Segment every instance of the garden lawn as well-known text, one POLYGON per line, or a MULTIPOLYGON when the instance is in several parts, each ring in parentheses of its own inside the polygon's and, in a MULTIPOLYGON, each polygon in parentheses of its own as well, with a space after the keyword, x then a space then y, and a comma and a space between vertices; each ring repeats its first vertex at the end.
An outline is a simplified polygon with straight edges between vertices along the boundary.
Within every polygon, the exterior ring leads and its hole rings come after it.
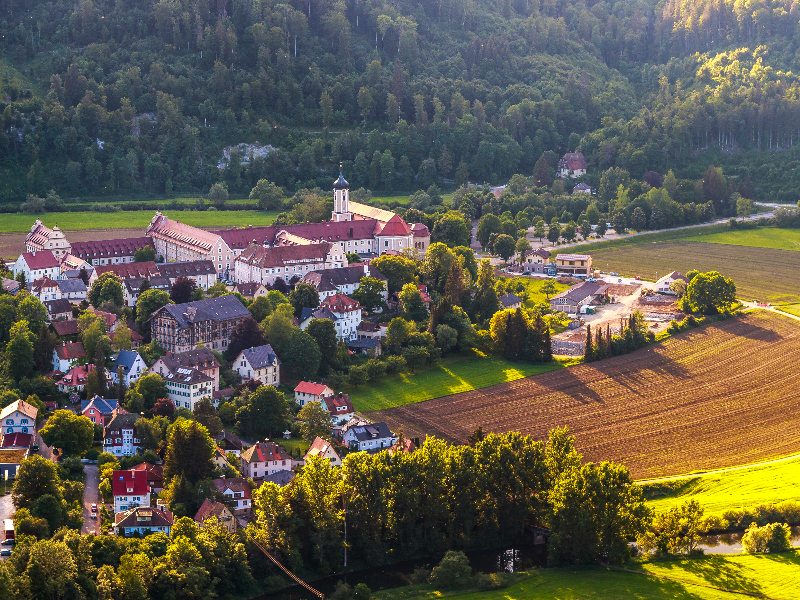
POLYGON ((695 236, 688 236, 684 239, 695 241, 699 241, 722 244, 786 250, 800 251, 800 229, 790 229, 766 227, 752 230, 729 230, 724 232, 701 236, 700 240, 695 236))
POLYGON ((641 600, 670 599, 680 600, 699 599, 717 600, 742 598, 742 596, 689 583, 678 582, 637 573, 632 573, 597 567, 577 567, 573 569, 539 569, 519 574, 520 579, 508 587, 496 590, 480 591, 474 588, 463 590, 440 590, 432 584, 410 586, 380 591, 372 595, 378 600, 439 600, 445 598, 455 600, 610 600, 633 599, 641 600))
POLYGON ((785 500, 800 500, 800 456, 785 461, 735 470, 713 472, 670 481, 649 484, 643 483, 644 491, 650 507, 659 513, 686 501, 694 499, 704 507, 706 515, 720 515, 728 509, 753 508, 760 504, 776 504, 785 500))
POLYGON ((375 384, 368 384, 355 389, 351 387, 349 393, 355 409, 362 412, 375 411, 411 404, 431 399, 490 386, 561 368, 574 361, 562 361, 545 364, 516 363, 474 350, 460 354, 452 354, 445 357, 434 366, 414 373, 405 372, 375 384))
MULTIPOLYGON (((154 211, 123 211, 110 213, 84 212, 44 213, 38 217, 50 227, 56 224, 63 230, 123 228, 141 227, 143 231, 149 224, 154 215, 154 211)), ((272 224, 278 213, 274 211, 165 211, 168 216, 183 223, 199 227, 215 227, 224 228, 234 226, 263 226, 272 224)), ((0 232, 28 232, 37 215, 14 213, 12 214, 3 214, 0 220, 0 232)))
POLYGON ((304 456, 310 446, 301 438, 292 438, 288 440, 282 438, 282 435, 277 441, 287 452, 294 456, 296 455, 299 448, 300 456, 304 456))

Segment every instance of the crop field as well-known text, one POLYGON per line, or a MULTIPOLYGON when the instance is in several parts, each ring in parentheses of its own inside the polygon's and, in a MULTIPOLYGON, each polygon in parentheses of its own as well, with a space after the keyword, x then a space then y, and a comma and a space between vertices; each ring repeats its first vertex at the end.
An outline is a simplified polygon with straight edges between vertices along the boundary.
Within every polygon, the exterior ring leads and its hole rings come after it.
POLYGON ((686 241, 673 241, 639 245, 621 246, 592 252, 594 268, 608 271, 615 271, 627 276, 638 276, 651 281, 674 270, 684 273, 692 269, 703 271, 715 270, 733 279, 737 287, 737 296, 744 299, 771 302, 800 302, 800 252, 715 243, 706 243, 686 241))
POLYGON ((658 513, 691 499, 697 500, 705 509, 705 515, 720 515, 728 509, 738 509, 751 508, 761 504, 776 504, 786 500, 800 500, 800 456, 791 459, 773 463, 707 473, 682 479, 643 484, 648 503, 658 513))
MULTIPOLYGON (((750 230, 729 230, 725 232, 711 234, 702 236, 702 242, 713 243, 785 250, 800 251, 800 229, 792 229, 767 227, 750 230)), ((695 236, 686 236, 686 240, 698 241, 695 236)))
POLYGON ((405 372, 381 382, 347 390, 357 411, 377 411, 487 387, 500 383, 514 381, 528 376, 562 368, 567 362, 556 362, 545 365, 535 365, 524 363, 513 363, 498 357, 485 355, 477 351, 466 353, 449 355, 430 368, 413 373, 405 372))
POLYGON ((499 385, 369 414, 373 420, 385 420, 392 428, 402 424, 407 435, 433 435, 462 443, 479 425, 491 432, 519 431, 544 440, 549 430, 561 426, 569 426, 586 461, 616 460, 627 465, 636 479, 654 478, 752 463, 795 453, 800 443, 800 415, 795 408, 800 397, 800 371, 795 367, 800 356, 800 325, 795 320, 764 310, 685 332, 633 353, 593 363, 579 365, 499 385))

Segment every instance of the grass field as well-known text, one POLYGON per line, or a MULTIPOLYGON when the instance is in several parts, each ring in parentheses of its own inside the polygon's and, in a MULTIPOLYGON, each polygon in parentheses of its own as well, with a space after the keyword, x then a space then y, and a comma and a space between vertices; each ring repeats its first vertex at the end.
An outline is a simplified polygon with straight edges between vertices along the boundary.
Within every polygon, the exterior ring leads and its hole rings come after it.
MULTIPOLYGON (((800 229, 793 229, 773 228, 769 227, 750 230, 729 230, 724 232, 700 236, 702 242, 785 250, 800 251, 800 229)), ((694 241, 698 241, 697 236, 688 236, 683 239, 694 241)))
POLYGON ((376 411, 401 406, 512 381, 536 374, 562 368, 566 363, 557 362, 545 365, 535 365, 524 363, 513 363, 494 356, 487 356, 475 350, 469 353, 448 355, 433 367, 414 373, 404 373, 376 384, 372 384, 356 389, 350 389, 349 393, 355 409, 359 411, 376 411))
POLYGON ((787 500, 800 500, 800 456, 786 461, 734 470, 709 473, 661 483, 643 484, 649 505, 659 513, 690 499, 696 500, 705 508, 705 515, 721 515, 725 510, 751 508, 761 504, 775 504, 787 500))
POLYGON ((430 434, 462 443, 479 426, 494 432, 518 431, 545 440, 548 431, 559 426, 569 426, 586 461, 616 460, 627 465, 636 479, 654 478, 751 463, 796 453, 800 440, 800 415, 795 408, 800 396, 800 373, 795 365, 800 356, 800 325, 795 320, 763 310, 682 333, 633 353, 478 390, 373 413, 368 416, 396 428, 402 424, 407 436, 430 434))
POLYGON ((776 308, 782 311, 796 316, 800 316, 800 303, 795 303, 791 304, 784 304, 776 306, 776 308))
MULTIPOLYGON (((153 218, 153 211, 136 211, 108 213, 100 213, 88 211, 69 213, 45 213, 39 217, 49 228, 56 224, 63 230, 71 230, 109 228, 123 228, 140 227, 144 230, 153 218)), ((274 222, 277 212, 254 211, 179 211, 167 214, 172 218, 187 224, 200 227, 222 227, 251 225, 256 226, 270 225, 274 222)), ((30 229, 37 216, 33 215, 14 213, 0 216, 0 232, 24 232, 30 229)))
POLYGON ((703 271, 715 270, 734 280, 737 288, 737 296, 744 299, 774 302, 800 302, 800 252, 714 243, 707 243, 684 241, 673 241, 639 245, 623 246, 592 252, 594 268, 609 271, 616 271, 627 276, 638 276, 651 281, 674 270, 684 273, 692 269, 703 271))

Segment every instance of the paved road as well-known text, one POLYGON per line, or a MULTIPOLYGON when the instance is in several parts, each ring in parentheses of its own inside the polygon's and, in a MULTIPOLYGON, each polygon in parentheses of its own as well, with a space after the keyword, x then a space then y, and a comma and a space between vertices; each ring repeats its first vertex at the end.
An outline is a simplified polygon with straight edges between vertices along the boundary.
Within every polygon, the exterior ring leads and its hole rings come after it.
MULTIPOLYGON (((15 511, 11 498, 11 494, 10 493, 1 497, 0 498, 0 527, 4 519, 8 519, 12 518, 15 511)), ((2 532, 0 532, 0 536, 2 536, 2 532)), ((10 484, 9 489, 10 491, 10 484)))
POLYGON ((93 530, 100 531, 100 520, 99 511, 100 505, 99 482, 98 465, 85 465, 85 478, 83 508, 83 514, 84 524, 82 530, 82 534, 87 534, 93 530), (92 519, 91 505, 94 503, 98 504, 97 519, 92 519))

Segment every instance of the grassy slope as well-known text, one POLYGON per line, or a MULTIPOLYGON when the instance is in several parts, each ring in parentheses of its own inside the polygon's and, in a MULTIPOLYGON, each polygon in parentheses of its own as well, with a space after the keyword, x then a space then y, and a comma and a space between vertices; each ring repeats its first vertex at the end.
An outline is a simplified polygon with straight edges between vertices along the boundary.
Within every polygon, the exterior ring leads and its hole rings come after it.
POLYGON ((628 572, 599 567, 564 569, 541 569, 518 575, 520 579, 505 589, 489 591, 479 591, 472 589, 461 591, 442 591, 431 584, 411 586, 381 591, 374 594, 378 600, 437 600, 444 597, 459 600, 613 600, 633 598, 638 599, 730 599, 746 597, 740 594, 723 591, 717 587, 775 598, 797 598, 800 594, 800 554, 796 551, 775 555, 718 555, 684 560, 634 562, 627 567, 637 572, 628 572), (649 577, 640 571, 654 576, 649 577))
MULTIPOLYGON (((50 227, 56 224, 64 230, 111 228, 126 228, 137 227, 146 228, 153 216, 153 211, 137 211, 109 213, 87 212, 68 213, 45 213, 39 217, 50 227)), ((268 225, 274 222, 277 212, 249 211, 180 211, 167 214, 172 218, 187 224, 202 227, 220 227, 253 225, 258 226, 268 225)), ((25 214, 3 214, 0 220, 0 232, 24 232, 29 230, 36 216, 25 214)))
MULTIPOLYGON (((700 241, 714 243, 774 249, 800 251, 800 229, 766 228, 761 228, 753 230, 734 230, 702 236, 700 241)), ((696 236, 686 236, 686 240, 698 241, 696 236)))
POLYGON ((488 356, 476 351, 467 353, 450 355, 444 358, 436 365, 426 370, 415 373, 404 373, 376 384, 349 391, 355 409, 359 411, 376 411, 486 387, 561 368, 566 363, 556 362, 544 365, 533 365, 525 363, 513 363, 494 356, 488 356))
POLYGON ((777 308, 782 311, 796 316, 800 316, 800 303, 796 303, 792 304, 786 304, 778 306, 777 308))
POLYGON ((751 508, 759 504, 778 503, 785 500, 800 500, 800 457, 792 460, 769 465, 757 466, 740 470, 705 474, 666 483, 644 484, 647 497, 652 499, 647 503, 658 513, 691 499, 697 500, 705 509, 706 515, 721 515, 726 509, 751 508))

